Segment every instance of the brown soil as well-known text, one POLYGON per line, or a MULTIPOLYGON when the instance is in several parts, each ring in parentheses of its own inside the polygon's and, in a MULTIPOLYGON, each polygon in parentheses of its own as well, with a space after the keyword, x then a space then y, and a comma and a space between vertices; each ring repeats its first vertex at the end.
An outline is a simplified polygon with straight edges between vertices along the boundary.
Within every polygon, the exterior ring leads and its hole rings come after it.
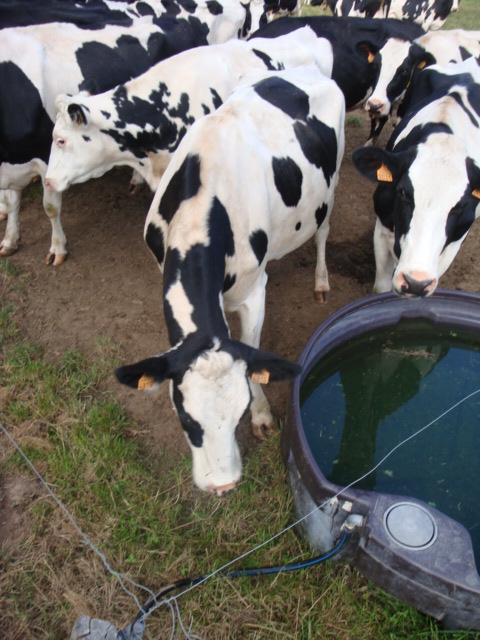
MULTIPOLYGON (((127 363, 164 351, 168 346, 161 301, 161 275, 143 240, 143 226, 152 196, 147 188, 134 196, 128 195, 129 169, 118 168, 101 178, 71 188, 64 196, 62 221, 68 242, 69 258, 59 267, 45 266, 44 259, 50 245, 50 225, 42 207, 40 195, 30 200, 24 198, 21 214, 22 244, 10 261, 28 276, 12 297, 19 312, 19 327, 28 339, 43 346, 48 357, 54 360, 66 350, 74 348, 93 356, 99 337, 109 337, 120 346, 120 362, 127 363)), ((329 301, 324 305, 314 302, 313 288, 316 253, 313 240, 283 259, 268 266, 267 306, 261 346, 286 358, 297 359, 309 338, 321 322, 341 307, 371 293, 374 277, 374 265, 372 241, 374 222, 372 195, 374 187, 357 173, 350 160, 351 151, 365 142, 369 125, 364 115, 357 112, 354 116, 358 126, 347 125, 347 145, 331 221, 331 230, 327 247, 327 261, 331 290, 329 301)), ((173 465, 180 454, 188 452, 188 446, 171 405, 166 384, 155 395, 132 391, 118 384, 112 374, 108 386, 130 415, 142 425, 146 445, 163 449, 173 465)), ((456 260, 441 280, 441 287, 480 292, 480 268, 473 257, 480 228, 474 226, 456 260)), ((287 384, 278 382, 266 390, 276 417, 282 419, 285 411, 287 384)), ((238 428, 244 456, 256 445, 246 420, 238 428)), ((0 507, 21 499, 15 486, 10 496, 8 481, 0 492, 0 507)), ((0 534, 11 533, 17 523, 8 523, 8 514, 0 509, 0 534)), ((380 141, 385 144, 388 129, 380 141)))

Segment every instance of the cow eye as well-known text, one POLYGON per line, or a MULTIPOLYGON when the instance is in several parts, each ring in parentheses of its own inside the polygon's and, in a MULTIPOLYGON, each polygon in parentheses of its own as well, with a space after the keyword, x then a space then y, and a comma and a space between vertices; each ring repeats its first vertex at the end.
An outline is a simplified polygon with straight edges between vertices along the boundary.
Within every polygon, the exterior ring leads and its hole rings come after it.
POLYGON ((61 138, 57 138, 56 141, 57 146, 61 148, 65 146, 66 142, 65 139, 61 138))

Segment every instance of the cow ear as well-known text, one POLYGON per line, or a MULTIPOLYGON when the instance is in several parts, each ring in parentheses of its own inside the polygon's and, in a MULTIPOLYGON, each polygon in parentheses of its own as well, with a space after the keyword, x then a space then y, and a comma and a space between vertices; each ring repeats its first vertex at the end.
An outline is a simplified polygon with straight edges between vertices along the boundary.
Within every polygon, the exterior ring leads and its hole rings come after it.
POLYGON ((143 390, 152 388, 163 381, 168 377, 169 369, 168 356, 164 356, 152 357, 131 365, 127 365, 120 367, 115 370, 115 375, 120 383, 135 389, 143 390))
POLYGON ((469 181, 472 196, 479 200, 480 200, 480 169, 477 165, 472 158, 467 158, 466 163, 467 173, 469 181))
POLYGON ((67 108, 68 113, 72 121, 73 122, 79 125, 87 125, 87 119, 83 108, 80 104, 70 103, 67 108))
POLYGON ((394 177, 396 170, 396 164, 392 155, 382 149, 371 147, 361 147, 352 153, 352 160, 357 170, 365 177, 373 182, 377 182, 390 183, 394 182, 394 177))
POLYGON ((375 49, 370 42, 364 41, 366 42, 360 42, 357 44, 357 48, 361 54, 365 56, 368 62, 368 63, 372 64, 374 61, 376 53, 375 49))
POLYGON ((302 367, 297 363, 284 359, 265 351, 254 349, 247 360, 247 369, 253 381, 262 384, 266 384, 270 382, 293 379, 300 374, 302 367))

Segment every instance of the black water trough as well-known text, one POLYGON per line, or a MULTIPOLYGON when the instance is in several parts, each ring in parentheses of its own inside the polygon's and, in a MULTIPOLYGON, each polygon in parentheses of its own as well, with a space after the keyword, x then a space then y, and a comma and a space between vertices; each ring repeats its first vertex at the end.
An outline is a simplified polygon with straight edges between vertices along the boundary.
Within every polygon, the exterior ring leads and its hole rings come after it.
POLYGON ((444 628, 480 630, 480 579, 477 569, 480 559, 480 295, 456 291, 438 291, 428 299, 406 299, 387 293, 362 299, 336 312, 321 325, 308 342, 300 358, 304 370, 291 386, 286 423, 282 435, 282 451, 298 516, 305 519, 299 524, 312 547, 322 553, 334 547, 346 528, 351 530, 348 543, 339 554, 369 579, 393 595, 442 622, 444 628))

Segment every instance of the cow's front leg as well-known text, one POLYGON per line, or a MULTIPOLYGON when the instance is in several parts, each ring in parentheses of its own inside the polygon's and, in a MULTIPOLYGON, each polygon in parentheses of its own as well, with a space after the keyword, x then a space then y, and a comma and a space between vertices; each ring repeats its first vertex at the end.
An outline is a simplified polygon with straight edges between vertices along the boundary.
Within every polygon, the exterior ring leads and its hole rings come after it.
POLYGON ((383 225, 377 217, 374 232, 374 251, 376 267, 376 275, 373 289, 373 293, 385 293, 391 291, 392 287, 392 277, 395 265, 393 254, 394 233, 385 227, 383 225))
POLYGON ((17 196, 15 190, 4 189, 0 191, 0 221, 6 220, 10 211, 12 207, 12 204, 15 200, 17 196))
POLYGON ((44 188, 43 199, 43 203, 45 211, 50 220, 52 228, 52 236, 50 248, 45 260, 46 264, 52 264, 56 266, 63 264, 67 256, 66 243, 66 238, 62 228, 60 218, 62 198, 62 194, 46 188, 44 188))
POLYGON ((317 258, 315 274, 315 279, 314 296, 316 301, 323 303, 327 302, 330 289, 328 278, 328 273, 326 263, 326 243, 330 228, 329 223, 329 217, 331 209, 331 205, 329 211, 315 234, 315 239, 317 251, 317 258))
POLYGON ((18 249, 18 243, 20 239, 19 213, 21 197, 21 190, 16 190, 11 189, 2 192, 5 196, 4 203, 8 207, 7 218, 7 223, 4 237, 0 244, 0 256, 6 257, 14 254, 18 249))
MULTIPOLYGON (((258 348, 260 343, 260 337, 265 315, 265 291, 267 280, 267 276, 264 271, 261 277, 246 301, 243 302, 237 309, 240 318, 241 326, 241 341, 253 347, 258 348)), ((252 402, 250 407, 252 416, 252 428, 255 437, 262 440, 270 433, 274 430, 274 423, 269 403, 259 383, 250 379, 250 386, 252 394, 252 402)))

